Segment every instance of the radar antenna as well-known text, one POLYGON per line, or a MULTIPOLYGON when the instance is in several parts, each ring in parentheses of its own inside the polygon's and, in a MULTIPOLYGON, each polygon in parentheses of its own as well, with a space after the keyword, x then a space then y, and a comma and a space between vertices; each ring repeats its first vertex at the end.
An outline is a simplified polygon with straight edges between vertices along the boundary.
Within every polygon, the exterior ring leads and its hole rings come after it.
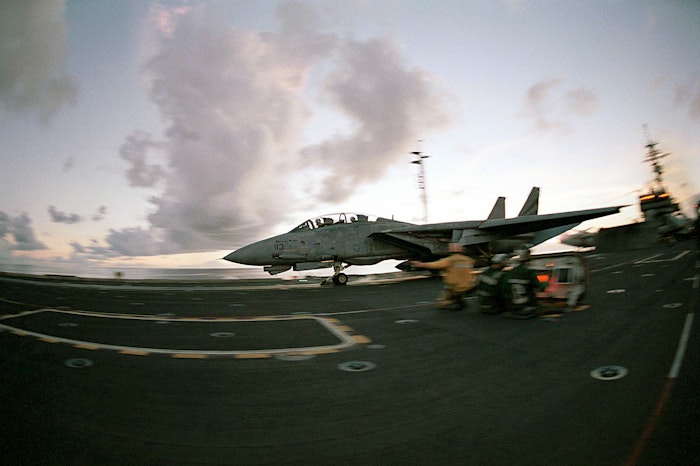
MULTIPOLYGON (((428 206, 426 186, 425 179, 425 173, 423 160, 429 158, 429 156, 424 154, 420 151, 414 151, 410 153, 416 157, 411 163, 419 165, 419 172, 417 178, 419 190, 421 191, 421 197, 423 206, 424 214, 424 223, 428 223, 428 206)), ((422 139, 417 142, 422 142, 422 139)))

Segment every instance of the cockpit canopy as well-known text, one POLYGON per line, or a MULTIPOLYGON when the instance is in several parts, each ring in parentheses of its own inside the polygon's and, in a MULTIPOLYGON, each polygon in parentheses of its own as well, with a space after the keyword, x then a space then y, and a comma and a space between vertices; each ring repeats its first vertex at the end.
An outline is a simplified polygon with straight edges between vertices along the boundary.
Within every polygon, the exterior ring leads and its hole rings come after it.
POLYGON ((365 214, 349 213, 337 213, 333 214, 328 214, 306 220, 289 232, 295 232, 307 230, 312 230, 332 225, 346 223, 369 222, 375 222, 380 219, 378 217, 365 214))

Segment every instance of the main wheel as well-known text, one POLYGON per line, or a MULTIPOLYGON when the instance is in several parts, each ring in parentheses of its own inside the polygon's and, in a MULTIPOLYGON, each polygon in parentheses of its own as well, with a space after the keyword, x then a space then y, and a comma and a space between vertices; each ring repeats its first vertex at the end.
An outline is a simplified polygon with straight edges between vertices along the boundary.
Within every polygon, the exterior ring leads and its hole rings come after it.
POLYGON ((348 279, 347 275, 343 273, 340 273, 333 278, 333 282, 338 285, 346 285, 348 281, 348 279))

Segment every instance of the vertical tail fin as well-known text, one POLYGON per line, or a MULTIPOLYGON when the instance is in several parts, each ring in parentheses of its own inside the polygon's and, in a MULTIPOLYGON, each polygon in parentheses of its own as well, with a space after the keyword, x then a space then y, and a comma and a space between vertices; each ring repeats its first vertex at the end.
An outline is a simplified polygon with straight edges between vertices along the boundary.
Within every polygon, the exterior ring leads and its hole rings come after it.
POLYGON ((540 187, 533 187, 529 195, 518 216, 534 215, 538 215, 538 209, 539 195, 540 187))
POLYGON ((491 212, 488 217, 488 219, 505 219, 505 197, 499 197, 493 207, 491 212))

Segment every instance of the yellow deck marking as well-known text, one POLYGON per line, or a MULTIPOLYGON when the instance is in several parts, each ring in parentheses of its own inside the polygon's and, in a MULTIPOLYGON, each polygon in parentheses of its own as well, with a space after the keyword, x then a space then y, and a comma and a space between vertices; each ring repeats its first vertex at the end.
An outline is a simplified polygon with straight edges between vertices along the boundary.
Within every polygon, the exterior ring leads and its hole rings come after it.
POLYGON ((48 343, 60 343, 60 340, 56 338, 50 337, 42 337, 38 338, 40 341, 48 343))
POLYGON ((95 351, 100 349, 100 345, 98 344, 79 343, 81 344, 75 344, 74 347, 79 349, 83 349, 95 351))
POLYGON ((270 358, 272 354, 266 353, 239 353, 235 355, 235 358, 240 359, 259 359, 270 358))
POLYGON ((366 344, 371 343, 372 340, 369 338, 363 335, 355 335, 351 337, 358 343, 361 344, 366 344))
POLYGON ((354 330, 340 323, 338 319, 315 315, 244 317, 219 317, 205 318, 105 313, 75 310, 63 310, 46 308, 13 315, 1 317, 0 330, 6 330, 18 336, 31 336, 40 341, 53 344, 59 343, 70 344, 75 348, 93 351, 98 350, 110 350, 127 355, 147 355, 160 354, 182 359, 205 359, 211 357, 232 357, 242 359, 255 359, 268 358, 280 354, 324 354, 335 353, 360 343, 370 342, 367 337, 348 334, 354 330), (314 320, 338 339, 339 343, 332 345, 295 347, 287 348, 269 348, 257 350, 194 350, 127 346, 72 339, 25 330, 5 324, 9 320, 30 314, 53 313, 75 315, 86 317, 148 321, 229 323, 242 322, 270 322, 288 320, 314 320))
POLYGON ((131 355, 139 355, 143 356, 151 354, 150 353, 146 351, 130 350, 122 350, 118 351, 120 354, 131 355))

